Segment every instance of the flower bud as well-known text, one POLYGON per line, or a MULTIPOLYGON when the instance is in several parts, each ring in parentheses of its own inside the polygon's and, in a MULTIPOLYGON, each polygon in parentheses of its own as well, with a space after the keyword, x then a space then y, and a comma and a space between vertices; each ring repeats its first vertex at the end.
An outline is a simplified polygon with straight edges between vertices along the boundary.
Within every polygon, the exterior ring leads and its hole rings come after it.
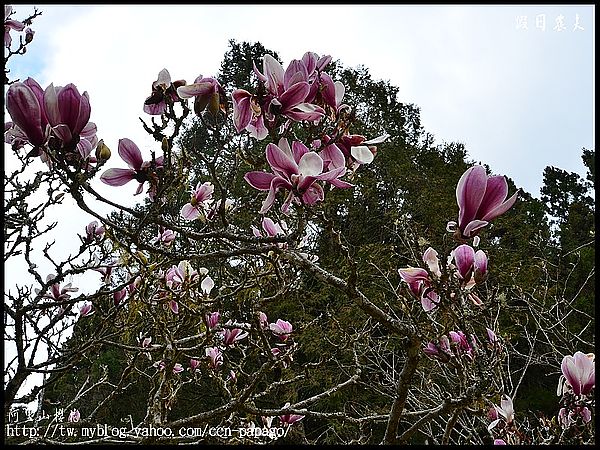
POLYGON ((28 28, 25 29, 25 43, 28 44, 32 41, 35 33, 35 31, 28 27, 28 28))
POLYGON ((169 143, 167 138, 165 137, 164 136, 162 140, 161 147, 162 151, 166 153, 169 149, 169 143))
POLYGON ((95 154, 97 159, 100 161, 104 161, 108 160, 111 156, 111 152, 109 148, 105 145, 102 139, 98 142, 95 154))

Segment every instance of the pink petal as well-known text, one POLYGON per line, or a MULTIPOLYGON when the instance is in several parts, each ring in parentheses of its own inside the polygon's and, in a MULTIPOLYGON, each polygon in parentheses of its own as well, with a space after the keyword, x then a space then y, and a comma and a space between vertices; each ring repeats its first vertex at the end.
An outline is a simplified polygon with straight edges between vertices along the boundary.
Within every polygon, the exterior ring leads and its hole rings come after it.
POLYGON ((292 188, 291 184, 283 178, 279 177, 274 177, 272 180, 268 195, 266 199, 265 199, 259 212, 261 214, 265 214, 270 209, 273 204, 275 200, 277 191, 282 187, 291 190, 292 188))
POLYGON ((177 87, 177 93, 180 98, 185 99, 190 98, 196 96, 203 96, 214 92, 215 86, 214 82, 204 81, 205 82, 196 83, 189 85, 177 87))
POLYGON ((250 185, 256 189, 266 191, 270 189, 272 180, 277 176, 270 173, 255 171, 254 172, 250 172, 245 175, 244 178, 250 185))
POLYGON ((459 180, 456 191, 456 196, 459 207, 459 227, 463 230, 467 224, 476 218, 476 215, 484 195, 487 182, 487 175, 484 167, 477 165, 466 170, 459 180))
POLYGON ((263 58, 263 71, 264 75, 267 79, 266 85, 269 90, 275 95, 279 95, 283 89, 284 72, 283 68, 279 62, 269 54, 265 54, 263 58))
POLYGON ((503 214, 509 209, 513 206, 516 201, 518 195, 518 191, 510 197, 510 198, 487 213, 482 219, 483 220, 490 221, 503 214))
POLYGON ((123 138, 119 140, 118 147, 118 152, 121 157, 132 169, 139 170, 141 169, 143 162, 142 156, 140 151, 138 147, 134 142, 127 138, 123 138))
POLYGON ((291 119, 296 121, 300 121, 304 120, 309 121, 315 121, 319 120, 324 116, 325 112, 321 107, 314 105, 310 103, 300 103, 292 108, 285 112, 285 115, 291 119))
POLYGON ((234 124, 238 133, 245 129, 252 120, 252 111, 250 102, 251 98, 251 94, 244 90, 238 89, 232 92, 234 116, 233 115, 234 124))
POLYGON ((187 220, 194 220, 200 216, 200 212, 197 207, 192 206, 191 203, 186 203, 182 208, 180 212, 181 217, 187 220))
POLYGON ((367 164, 373 161, 374 157, 373 153, 368 146, 364 146, 355 146, 351 147, 351 154, 354 159, 358 162, 362 164, 367 164))
POLYGON ((469 237, 473 236, 475 232, 479 231, 482 227, 483 228, 489 224, 489 222, 485 221, 478 220, 474 220, 470 222, 469 222, 464 229, 463 233, 465 237, 469 237))
POLYGON ((134 179, 136 173, 132 170, 128 169, 113 168, 107 170, 101 175, 100 179, 106 184, 113 186, 121 186, 125 184, 134 179))
POLYGON ((470 274, 472 270, 474 262, 475 254, 474 250, 470 245, 464 244, 457 247, 454 251, 454 259, 459 273, 464 280, 467 281, 470 279, 470 274))
POLYGON ((329 168, 332 169, 340 167, 345 167, 346 163, 346 160, 342 152, 336 144, 330 144, 321 151, 320 155, 326 164, 326 166, 329 161, 329 168))
POLYGON ((303 102, 308 94, 310 90, 310 88, 307 82, 299 82, 292 86, 282 94, 279 98, 281 105, 282 112, 284 113, 295 106, 303 102))
POLYGON ((266 157, 274 172, 286 177, 290 177, 294 174, 298 174, 298 165, 275 144, 271 143, 267 145, 266 152, 266 157))

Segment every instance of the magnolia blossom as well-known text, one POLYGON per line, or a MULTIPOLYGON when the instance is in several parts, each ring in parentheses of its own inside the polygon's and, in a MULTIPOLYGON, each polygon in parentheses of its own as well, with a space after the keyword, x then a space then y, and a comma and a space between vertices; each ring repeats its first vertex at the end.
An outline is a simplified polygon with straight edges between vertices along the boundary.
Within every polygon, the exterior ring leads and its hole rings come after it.
POLYGON ((93 309, 93 304, 89 302, 85 302, 79 309, 80 313, 80 317, 84 317, 92 315, 95 311, 93 309))
POLYGON ((292 326, 289 322, 279 319, 274 323, 269 324, 269 328, 274 334, 278 336, 281 341, 286 341, 289 337, 292 332, 292 326))
POLYGON ((152 83, 152 94, 145 100, 143 109, 147 114, 154 115, 159 115, 163 114, 167 106, 167 100, 174 102, 179 99, 176 91, 178 87, 185 85, 185 80, 178 80, 172 83, 171 80, 171 76, 166 68, 159 72, 157 80, 152 83))
POLYGON ((145 337, 143 338, 144 339, 140 338, 140 346, 143 348, 149 348, 151 343, 152 339, 151 337, 145 337))
POLYGON ((128 291, 126 287, 122 289, 113 293, 113 298, 115 306, 118 306, 127 295, 128 291))
POLYGON ((518 195, 518 191, 507 199, 508 191, 508 185, 505 176, 487 176, 484 166, 476 165, 464 172, 459 181, 456 190, 456 196, 459 208, 459 217, 458 224, 454 222, 448 222, 448 230, 455 231, 457 237, 462 240, 474 237, 482 228, 486 226, 494 219, 503 214, 514 205, 518 195))
POLYGON ((577 422, 577 418, 581 416, 583 423, 587 423, 591 421, 591 412, 589 408, 585 407, 577 406, 572 409, 562 408, 559 411, 558 416, 559 422, 564 429, 568 428, 572 425, 577 422))
POLYGON ((258 316, 259 318, 259 323, 262 329, 263 328, 264 329, 269 327, 268 319, 266 314, 263 312, 259 312, 258 316))
MULTIPOLYGON (((91 111, 89 100, 89 96, 87 92, 80 94, 77 88, 74 84, 69 84, 64 87, 55 87, 51 83, 46 89, 44 93, 44 100, 45 114, 54 134, 66 145, 77 141, 81 133, 88 124, 91 111)), ((88 137, 95 134, 95 124, 88 127, 88 137)))
POLYGON ((206 356, 209 358, 209 367, 214 370, 218 370, 218 369, 223 363, 223 358, 222 353, 218 347, 211 347, 205 349, 206 356))
MULTIPOLYGON (((78 288, 71 287, 71 283, 68 283, 61 288, 60 283, 55 283, 50 286, 50 292, 43 295, 42 297, 57 301, 57 302, 67 300, 71 298, 69 292, 77 292, 78 288)), ((46 282, 50 282, 54 279, 54 275, 49 274, 46 279, 46 282)), ((40 290, 36 288, 34 291, 39 294, 40 290)))
POLYGON ((452 356, 450 344, 448 337, 444 335, 439 338, 439 343, 429 342, 426 347, 422 348, 423 352, 432 358, 437 359, 442 362, 446 363, 450 360, 452 356))
MULTIPOLYGON (((245 338, 248 336, 248 332, 243 332, 240 328, 235 328, 231 329, 227 328, 222 331, 223 343, 226 345, 234 345, 236 342, 245 338)), ((227 323, 230 324, 230 322, 227 323)))
POLYGON ((433 290, 431 280, 428 273, 425 269, 409 267, 402 269, 397 269, 403 281, 407 283, 411 291, 416 297, 420 299, 423 309, 428 312, 435 308, 439 302, 439 295, 433 290))
POLYGON ((220 99, 225 98, 225 92, 219 83, 215 78, 199 75, 195 80, 193 84, 176 87, 177 95, 182 99, 195 98, 194 105, 194 111, 199 117, 202 112, 208 106, 211 113, 216 114, 220 109, 225 107, 220 99))
POLYGON ((281 209, 287 215, 291 201, 312 205, 324 199, 324 192, 318 180, 327 181, 339 188, 347 188, 353 186, 337 178, 345 174, 346 168, 342 167, 324 172, 324 162, 318 154, 309 150, 303 143, 296 141, 290 147, 286 139, 282 138, 279 142, 279 146, 274 144, 268 144, 266 150, 266 157, 271 167, 273 173, 269 173, 256 171, 247 173, 244 178, 253 187, 259 190, 268 191, 268 195, 263 204, 259 214, 267 213, 275 201, 276 193, 281 189, 289 191, 281 209))
MULTIPOLYGON (((107 170, 101 175, 100 179, 106 184, 113 186, 121 186, 133 180, 137 181, 139 185, 134 195, 138 195, 142 192, 144 183, 152 180, 153 175, 151 171, 152 161, 143 161, 140 149, 134 142, 126 138, 119 139, 118 152, 121 158, 129 165, 130 169, 112 168, 107 170)), ((162 168, 164 156, 160 156, 154 160, 155 168, 162 168)), ((151 198, 154 197, 153 185, 149 192, 151 198)))
POLYGON ((191 372, 195 372, 199 370, 200 361, 198 359, 192 358, 191 358, 189 362, 191 372))
POLYGON ((474 346, 471 345, 474 340, 474 336, 471 336, 471 342, 469 342, 468 338, 463 332, 459 330, 460 331, 450 331, 449 335, 458 356, 465 355, 472 359, 474 356, 474 346))
POLYGON ((206 321, 209 329, 214 329, 217 325, 220 318, 220 314, 217 310, 216 312, 213 312, 206 315, 206 321))
MULTIPOLYGON (((297 422, 301 421, 304 417, 303 415, 294 414, 288 413, 289 414, 284 414, 279 416, 280 420, 282 424, 290 426, 297 422)), ((286 409, 290 407, 290 403, 286 403, 282 409, 286 409)))
POLYGON ((170 246, 175 239, 176 239, 177 233, 170 229, 166 229, 162 226, 159 226, 157 237, 153 241, 153 243, 160 243, 166 246, 170 246))
POLYGON ((595 386, 595 373, 594 354, 587 354, 577 351, 573 356, 567 355, 563 358, 561 366, 562 376, 559 382, 558 396, 565 392, 567 387, 572 391, 574 395, 588 395, 595 386))
POLYGON ((165 275, 165 279, 167 287, 173 290, 180 289, 181 285, 185 283, 190 283, 197 280, 199 276, 198 272, 192 268, 191 264, 186 260, 182 260, 177 266, 173 266, 169 269, 167 271, 165 275))
POLYGON ((192 192, 191 198, 190 202, 185 204, 180 211, 180 216, 187 220, 194 220, 198 218, 205 218, 205 212, 210 206, 212 202, 212 197, 214 190, 214 186, 209 181, 202 184, 198 183, 196 187, 192 192))
MULTIPOLYGON (((508 424, 512 423, 514 419, 514 411, 512 399, 508 395, 504 394, 501 398, 501 406, 494 405, 497 412, 505 421, 508 424)), ((497 418, 488 425, 488 430, 490 430, 497 426, 501 419, 497 418)))
POLYGON ((73 423, 75 422, 79 422, 80 418, 80 413, 78 409, 72 409, 68 417, 68 422, 72 422, 73 423))
POLYGON ((486 254, 481 250, 475 252, 473 248, 466 243, 455 248, 451 254, 455 263, 458 273, 458 275, 465 285, 469 288, 476 284, 483 282, 487 275, 487 268, 488 262, 486 254))
POLYGON ((95 241, 101 239, 105 232, 105 228, 103 225, 99 225, 97 221, 94 220, 87 225, 85 229, 86 231, 86 237, 82 239, 85 244, 89 244, 95 241))

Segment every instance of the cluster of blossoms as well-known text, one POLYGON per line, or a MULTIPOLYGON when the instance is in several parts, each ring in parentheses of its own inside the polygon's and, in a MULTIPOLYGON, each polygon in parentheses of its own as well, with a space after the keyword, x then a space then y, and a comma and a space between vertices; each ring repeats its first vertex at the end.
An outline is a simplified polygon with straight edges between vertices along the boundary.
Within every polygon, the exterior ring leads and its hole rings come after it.
MULTIPOLYGON (((214 286, 214 282, 208 274, 208 270, 203 267, 196 271, 187 260, 182 260, 178 265, 174 265, 168 269, 164 275, 164 279, 167 289, 159 291, 159 298, 170 298, 169 291, 179 296, 182 291, 191 289, 199 283, 200 291, 203 296, 209 296, 214 286)), ((168 301, 168 306, 174 314, 179 314, 179 303, 174 298, 168 301)))
POLYGON ((560 410, 558 416, 559 421, 563 428, 568 428, 577 423, 577 419, 581 418, 584 424, 590 422, 592 417, 591 408, 594 404, 595 372, 594 353, 586 354, 578 351, 573 356, 569 355, 564 356, 561 366, 562 373, 558 384, 557 395, 562 397, 561 402, 564 406, 560 410))
POLYGON ((344 94, 344 86, 338 82, 334 83, 329 75, 322 70, 331 62, 331 56, 319 57, 315 52, 306 52, 301 60, 292 60, 285 71, 280 63, 269 54, 263 56, 263 74, 254 65, 254 72, 260 84, 255 95, 243 89, 233 90, 233 120, 238 133, 245 130, 260 141, 280 124, 280 117, 287 119, 286 128, 291 121, 304 121, 317 122, 326 115, 322 106, 327 105, 335 111, 341 109, 341 101, 344 94))
MULTIPOLYGON (((476 337, 472 334, 468 337, 461 330, 448 332, 448 336, 444 335, 439 338, 437 342, 429 342, 422 350, 426 355, 443 363, 447 363, 456 358, 465 358, 470 361, 474 359, 479 347, 476 337)), ((487 347, 495 351, 499 349, 500 345, 497 337, 493 330, 486 328, 487 336, 487 347)))
POLYGON ((504 394, 501 397, 500 405, 493 405, 488 412, 488 418, 491 422, 488 426, 488 431, 492 432, 492 430, 501 437, 494 439, 494 445, 520 444, 515 421, 515 415, 513 401, 508 395, 504 394))
MULTIPOLYGON (((487 274, 487 268, 488 262, 486 254, 481 250, 476 251, 467 244, 462 244, 453 250, 448 257, 447 268, 458 281, 470 300, 477 305, 482 305, 481 299, 470 290, 475 286, 485 281, 487 274)), ((398 269, 401 278, 408 286, 411 292, 419 299, 424 310, 428 312, 439 306, 440 297, 433 284, 439 283, 442 278, 438 253, 430 246, 423 254, 423 260, 427 265, 429 270, 411 267, 398 269)), ((456 297, 452 292, 449 297, 456 297)))
POLYGON ((74 164, 85 161, 87 169, 98 160, 91 153, 98 143, 96 135, 96 125, 89 121, 91 111, 88 93, 80 94, 75 84, 69 84, 64 87, 56 87, 51 83, 44 91, 37 81, 28 77, 24 82, 17 82, 10 85, 6 97, 6 105, 12 121, 5 124, 5 142, 16 148, 21 148, 28 143, 34 149, 32 154, 41 156, 42 160, 49 163, 46 153, 48 149, 65 149, 67 161, 74 164))
POLYGON ((167 104, 190 98, 194 98, 194 112, 199 116, 207 106, 213 114, 220 109, 225 109, 222 105, 225 97, 225 92, 219 83, 215 78, 199 75, 192 84, 187 85, 185 80, 177 80, 172 82, 170 74, 167 69, 163 69, 159 72, 157 80, 153 82, 150 96, 145 100, 143 110, 150 115, 160 115, 164 114, 167 108, 167 104))

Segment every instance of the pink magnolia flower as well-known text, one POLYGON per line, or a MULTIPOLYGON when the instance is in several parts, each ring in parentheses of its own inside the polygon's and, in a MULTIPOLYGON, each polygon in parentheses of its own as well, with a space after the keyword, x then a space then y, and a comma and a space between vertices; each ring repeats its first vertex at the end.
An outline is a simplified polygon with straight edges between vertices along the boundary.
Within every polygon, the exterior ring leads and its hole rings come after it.
POLYGON ((87 244, 91 244, 93 242, 101 239, 105 232, 105 228, 103 225, 99 225, 97 221, 94 220, 88 224, 85 228, 86 232, 86 237, 82 239, 83 243, 87 244))
MULTIPOLYGON (((284 414, 279 416, 280 420, 282 424, 290 426, 297 422, 301 421, 304 417, 303 415, 288 413, 289 414, 284 414)), ((290 407, 290 403, 286 403, 283 408, 285 409, 290 407)))
POLYGON ((168 302, 168 306, 174 314, 178 314, 179 312, 179 306, 177 301, 173 300, 172 300, 168 302))
MULTIPOLYGON (((194 112, 199 116, 208 105, 211 110, 213 108, 209 105, 213 104, 220 108, 221 102, 221 98, 225 98, 225 92, 217 80, 211 77, 203 77, 200 74, 195 80, 193 84, 180 86, 175 90, 181 99, 195 98, 194 105, 194 112)), ((219 110, 211 111, 214 113, 219 110)))
POLYGON ((268 144, 266 150, 266 157, 274 173, 269 173, 256 171, 247 173, 244 178, 253 187, 260 190, 269 192, 259 212, 263 214, 269 211, 275 200, 276 194, 281 188, 290 191, 281 208, 282 212, 287 214, 292 201, 305 204, 312 205, 324 199, 324 192, 317 180, 328 181, 340 188, 353 187, 349 184, 337 178, 345 174, 346 169, 342 167, 325 172, 323 160, 316 152, 309 151, 307 147, 300 142, 293 142, 291 149, 287 140, 282 138, 279 142, 279 146, 272 144, 268 144))
MULTIPOLYGON (((118 152, 121 158, 129 165, 130 169, 112 168, 107 170, 101 175, 100 179, 106 184, 113 186, 121 186, 133 180, 137 181, 139 185, 134 195, 138 195, 142 192, 144 183, 147 181, 151 182, 153 175, 151 172, 151 161, 143 161, 140 149, 134 142, 126 138, 119 139, 118 152)), ((156 168, 163 168, 163 155, 155 159, 156 168)), ((152 199, 154 194, 151 186, 150 194, 152 199)))
POLYGON ((214 186, 209 181, 202 184, 198 183, 196 187, 192 192, 191 198, 190 202, 185 204, 180 211, 180 216, 187 220, 194 220, 200 217, 205 218, 205 211, 209 208, 212 201, 212 197, 214 190, 214 186))
POLYGON ((80 413, 78 409, 72 409, 68 417, 68 422, 73 422, 71 423, 79 422, 80 418, 80 413))
POLYGON ((221 334, 222 334, 223 340, 224 345, 234 345, 236 342, 245 338, 248 336, 248 332, 244 332, 238 328, 228 329, 230 328, 223 330, 221 334))
POLYGON ((487 268, 488 262, 486 254, 481 250, 475 252, 473 248, 465 243, 453 250, 452 255, 457 268, 459 277, 461 278, 467 287, 471 287, 474 283, 480 283, 484 281, 487 275, 487 268))
POLYGON ((268 328, 269 326, 267 315, 263 312, 259 312, 259 320, 260 326, 264 329, 268 328))
POLYGON ((199 370, 200 361, 196 359, 192 358, 191 358, 189 363, 190 365, 190 370, 193 372, 195 372, 199 370))
MULTIPOLYGON (((285 235, 284 227, 287 228, 287 226, 279 223, 276 223, 271 219, 267 217, 264 217, 261 223, 261 225, 267 236, 274 237, 278 235, 285 235)), ((252 225, 253 235, 257 237, 262 237, 263 235, 259 229, 252 225)))
POLYGON ((495 439, 493 445, 507 445, 505 441, 502 439, 495 439))
POLYGON ((450 331, 449 334, 451 340, 455 345, 456 353, 458 356, 465 355, 472 359, 474 355, 474 350, 473 346, 469 342, 466 335, 462 331, 450 331))
POLYGON ((127 288, 124 288, 114 293, 113 294, 113 298, 115 306, 117 306, 124 300, 128 293, 127 288))
POLYGON ((289 322, 279 319, 275 323, 271 323, 268 328, 276 335, 278 336, 281 341, 286 341, 289 337, 292 332, 292 326, 289 322))
POLYGON ((177 266, 173 266, 166 271, 165 277, 166 285, 171 289, 176 290, 180 288, 182 284, 186 283, 190 283, 197 280, 199 278, 199 274, 191 265, 188 260, 182 260, 177 266))
MULTIPOLYGON (((501 416, 506 422, 508 424, 512 423, 514 419, 514 409, 512 399, 508 395, 504 394, 501 398, 501 406, 494 405, 495 408, 499 416, 501 416)), ((497 426, 501 419, 502 418, 497 418, 490 423, 487 430, 491 430, 497 426)))
POLYGON ((222 353, 218 347, 210 347, 205 349, 206 356, 209 358, 209 367, 214 370, 218 370, 223 363, 223 358, 222 353))
POLYGON ((171 76, 166 68, 159 72, 157 80, 152 83, 152 94, 145 100, 143 109, 147 114, 154 115, 159 115, 163 114, 167 106, 167 100, 174 102, 179 100, 176 90, 177 88, 185 85, 185 80, 178 80, 172 83, 171 80, 171 76))
POLYGON ((518 195, 518 191, 507 199, 508 191, 508 185, 505 176, 487 176, 485 168, 479 165, 475 165, 464 172, 457 185, 456 194, 459 210, 459 222, 449 222, 448 229, 455 232, 458 238, 463 240, 476 236, 482 228, 486 226, 494 219, 503 214, 514 205, 518 195))
MULTIPOLYGON (((571 388, 574 395, 588 395, 595 386, 595 373, 594 354, 587 355, 579 351, 572 356, 568 355, 564 356, 561 365, 561 370, 567 384, 571 388)), ((562 380, 559 383, 559 387, 562 380)))
POLYGON ((44 95, 44 91, 38 83, 33 78, 28 78, 23 82, 17 82, 10 85, 7 92, 6 99, 6 107, 15 127, 25 135, 28 142, 35 147, 43 146, 47 142, 50 132, 50 128, 45 109, 44 95))
POLYGON ((438 255, 437 251, 432 248, 433 247, 428 247, 426 251, 424 252, 423 256, 423 260, 428 266, 430 271, 435 277, 440 278, 442 274, 439 266, 439 262, 438 255))
POLYGON ((21 31, 25 28, 25 24, 19 21, 10 18, 13 12, 11 5, 5 5, 4 10, 4 25, 5 29, 4 36, 4 45, 6 48, 10 48, 12 42, 12 38, 10 35, 10 30, 21 31))
POLYGON ((172 370, 174 374, 180 373, 184 371, 184 370, 183 366, 179 363, 176 363, 173 368, 172 370))
MULTIPOLYGON (((78 288, 71 287, 71 283, 68 283, 61 288, 60 283, 53 283, 50 287, 50 291, 44 294, 42 297, 59 302, 62 301, 67 300, 71 298, 69 292, 77 292, 78 288)), ((47 283, 53 280, 56 277, 50 273, 46 278, 47 283)), ((38 294, 42 291, 37 288, 33 290, 38 294)))
POLYGON ((281 64, 269 54, 265 54, 263 58, 263 75, 256 71, 260 79, 265 80, 265 86, 267 90, 271 95, 271 99, 268 105, 267 113, 274 114, 282 114, 293 120, 298 121, 305 120, 312 121, 316 121, 323 117, 324 113, 323 109, 315 105, 305 101, 311 90, 309 83, 309 77, 308 70, 304 61, 298 60, 292 60, 285 72, 281 64))
POLYGON ((425 269, 409 267, 402 269, 397 269, 403 281, 407 283, 411 291, 416 297, 420 299, 423 309, 428 312, 437 307, 439 300, 438 294, 433 290, 429 274, 425 269))
POLYGON ((486 327, 487 336, 488 338, 488 342, 493 345, 495 345, 499 343, 498 339, 494 331, 486 327))
POLYGON ((568 428, 572 425, 577 422, 577 418, 580 417, 582 418, 584 424, 591 421, 591 410, 587 407, 576 406, 573 409, 561 408, 558 415, 559 422, 564 429, 568 428))
POLYGON ((452 355, 449 341, 448 337, 444 335, 439 338, 439 343, 429 342, 426 347, 422 348, 423 352, 430 357, 438 360, 445 363, 451 360, 452 355))
POLYGON ((80 317, 84 317, 92 315, 94 312, 92 303, 86 302, 80 307, 80 317))
POLYGON ((210 329, 214 329, 217 325, 219 321, 220 317, 220 313, 218 311, 214 312, 213 312, 206 315, 206 320, 207 324, 210 329))
MULTIPOLYGON (((48 121, 52 127, 53 133, 66 145, 72 145, 73 142, 77 143, 79 137, 89 121, 91 111, 88 92, 80 94, 77 88, 74 84, 69 84, 64 87, 56 87, 51 83, 46 89, 44 93, 44 103, 45 111, 48 121)), ((93 126, 93 134, 95 134, 95 124, 93 126)))
POLYGON ((166 229, 162 226, 159 226, 158 235, 153 241, 153 243, 160 243, 166 246, 170 246, 175 239, 176 239, 177 233, 170 229, 166 229))

